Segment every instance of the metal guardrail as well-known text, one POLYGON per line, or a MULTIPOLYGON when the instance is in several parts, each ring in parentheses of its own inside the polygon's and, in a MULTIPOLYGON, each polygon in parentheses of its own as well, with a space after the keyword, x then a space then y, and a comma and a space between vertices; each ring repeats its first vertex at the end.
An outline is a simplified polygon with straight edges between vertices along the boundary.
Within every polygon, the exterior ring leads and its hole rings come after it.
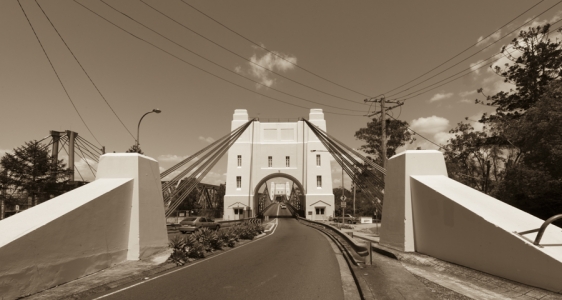
POLYGON ((369 244, 368 249, 366 246, 358 244, 348 235, 341 231, 337 228, 333 226, 319 222, 318 222, 297 216, 295 217, 299 220, 302 220, 310 223, 322 226, 326 228, 335 233, 345 240, 353 249, 358 255, 364 257, 369 255, 370 242, 369 244))
POLYGON ((558 214, 548 219, 542 224, 540 228, 516 233, 522 236, 522 235, 530 233, 538 232, 538 233, 533 244, 540 247, 540 241, 548 225, 549 225, 553 222, 559 219, 562 219, 562 214, 558 214))

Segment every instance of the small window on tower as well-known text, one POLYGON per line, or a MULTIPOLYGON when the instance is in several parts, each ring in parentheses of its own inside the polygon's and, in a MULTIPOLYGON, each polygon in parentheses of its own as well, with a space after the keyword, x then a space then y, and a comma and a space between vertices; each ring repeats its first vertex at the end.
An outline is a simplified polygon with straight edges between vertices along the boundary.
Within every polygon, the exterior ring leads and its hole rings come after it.
POLYGON ((237 157, 237 166, 240 167, 242 166, 242 157, 243 156, 239 155, 237 157))
POLYGON ((236 178, 236 182, 237 188, 241 188, 241 176, 237 176, 236 178))
POLYGON ((321 158, 320 154, 317 154, 316 157, 316 164, 317 166, 321 166, 321 158))
POLYGON ((322 187, 322 176, 317 176, 317 187, 320 188, 322 187))
POLYGON ((286 167, 290 167, 290 156, 286 156, 286 167))
POLYGON ((268 156, 268 167, 272 167, 272 156, 268 156))

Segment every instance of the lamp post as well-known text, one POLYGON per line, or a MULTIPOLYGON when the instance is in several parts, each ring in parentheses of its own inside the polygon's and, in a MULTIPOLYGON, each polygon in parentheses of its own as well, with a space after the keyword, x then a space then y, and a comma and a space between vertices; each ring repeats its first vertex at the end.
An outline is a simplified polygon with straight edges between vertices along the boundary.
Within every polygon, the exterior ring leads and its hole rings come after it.
POLYGON ((141 122, 146 115, 152 113, 161 113, 161 110, 157 109, 153 109, 153 110, 146 113, 141 117, 138 124, 137 132, 136 147, 138 152, 138 149, 140 144, 139 140, 140 132, 140 128, 141 122))

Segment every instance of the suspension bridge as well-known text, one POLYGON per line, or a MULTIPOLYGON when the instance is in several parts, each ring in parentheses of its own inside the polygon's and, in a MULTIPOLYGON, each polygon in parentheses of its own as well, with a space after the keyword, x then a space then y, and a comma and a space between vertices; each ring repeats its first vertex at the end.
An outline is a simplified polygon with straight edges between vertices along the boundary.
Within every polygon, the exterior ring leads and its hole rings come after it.
MULTIPOLYGON (((431 150, 406 151, 391 158, 386 169, 349 147, 328 133, 322 110, 312 109, 308 118, 301 118, 295 122, 262 122, 254 118, 250 119, 246 110, 235 110, 229 133, 160 174, 158 162, 152 158, 134 153, 112 153, 100 155, 95 170, 97 180, 1 221, 0 256, 7 263, 0 265, 0 294, 6 294, 9 299, 39 291, 109 267, 122 261, 143 259, 167 249, 166 220, 193 191, 199 191, 201 205, 217 209, 222 200, 224 219, 257 218, 268 215, 271 207, 282 201, 295 218, 324 227, 323 216, 334 212, 335 202, 331 181, 330 156, 339 164, 355 185, 372 198, 378 210, 383 211, 380 245, 404 252, 417 252, 504 278, 557 292, 562 291, 559 279, 562 275, 562 235, 559 227, 549 224, 562 216, 558 215, 544 221, 448 178, 443 153, 431 150), (223 155, 227 155, 226 185, 218 188, 201 182, 223 155), (25 248, 41 249, 39 251, 20 251, 25 248), (292 181, 279 182, 273 178, 292 181)), ((272 252, 288 262, 299 256, 299 265, 314 261, 314 266, 305 277, 323 282, 339 282, 321 270, 330 264, 331 268, 339 268, 336 263, 305 255, 299 247, 290 247, 289 258, 272 245, 286 245, 293 237, 308 244, 304 247, 326 256, 327 246, 293 220, 279 221, 285 229, 254 253, 253 258, 272 252)), ((53 155, 64 148, 84 159, 93 159, 103 149, 97 149, 73 132, 54 133, 44 147, 52 146, 53 155)), ((366 255, 365 248, 352 244, 357 255, 366 255)), ((270 264, 279 269, 287 268, 288 263, 270 264)), ((269 274, 269 270, 259 269, 260 274, 269 274)), ((233 265, 240 261, 230 260, 233 265)))

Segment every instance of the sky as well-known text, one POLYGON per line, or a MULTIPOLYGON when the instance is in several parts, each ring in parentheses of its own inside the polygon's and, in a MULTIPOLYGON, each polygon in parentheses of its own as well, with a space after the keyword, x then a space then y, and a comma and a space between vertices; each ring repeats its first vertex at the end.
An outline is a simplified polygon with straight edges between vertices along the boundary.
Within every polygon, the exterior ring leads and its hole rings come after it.
MULTIPOLYGON (((71 130, 108 152, 124 152, 135 143, 139 118, 156 107, 163 113, 147 115, 142 122, 139 141, 145 154, 158 160, 162 169, 166 169, 228 133, 234 109, 247 109, 250 116, 263 120, 307 118, 311 107, 324 109, 328 132, 354 149, 363 144, 353 134, 371 120, 367 115, 380 107, 366 103, 363 99, 385 95, 387 99, 408 98, 402 106, 389 112, 394 117, 408 122, 411 128, 435 144, 444 145, 451 136, 449 131, 466 118, 478 128, 476 120, 493 109, 473 102, 484 97, 475 93, 480 87, 488 95, 514 88, 488 68, 492 63, 502 65, 508 60, 498 54, 499 61, 485 60, 496 54, 516 36, 520 29, 560 20, 562 7, 555 0, 436 1, 295 1, 111 0, 2 0, 0 7, 0 155, 22 145, 27 141, 43 139, 52 130, 71 130)), ((215 184, 225 181, 225 161, 217 165, 204 181, 215 184)), ((419 135, 416 141, 400 149, 439 149, 419 135)), ((83 160, 76 163, 86 181, 94 178, 83 160)), ((333 174, 341 174, 341 168, 333 165, 333 174)), ((338 176, 334 176, 334 187, 342 183, 338 176)))

